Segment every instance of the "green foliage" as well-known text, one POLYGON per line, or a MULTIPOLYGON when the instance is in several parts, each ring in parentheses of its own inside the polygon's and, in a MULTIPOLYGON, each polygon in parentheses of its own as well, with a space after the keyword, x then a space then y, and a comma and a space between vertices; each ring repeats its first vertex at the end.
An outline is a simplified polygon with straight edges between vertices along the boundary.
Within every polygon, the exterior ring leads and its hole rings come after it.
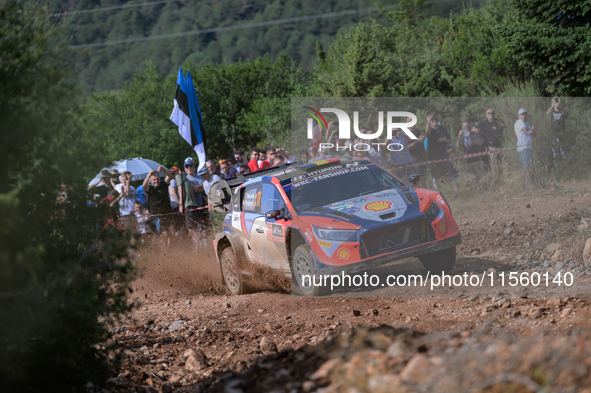
POLYGON ((20 1, 1 0, 0 5, 0 112, 0 131, 3 139, 0 145, 0 158, 6 178, 0 185, 0 314, 0 376, 3 391, 59 391, 103 378, 107 369, 105 348, 100 346, 108 337, 106 327, 99 319, 108 320, 129 309, 126 298, 129 265, 125 264, 126 236, 116 229, 98 232, 97 227, 110 212, 86 206, 84 172, 97 164, 91 149, 70 130, 68 109, 73 105, 76 95, 72 86, 64 82, 67 69, 64 65, 68 55, 60 30, 46 21, 47 8, 31 7, 20 1), (57 204, 56 197, 62 179, 67 179, 72 189, 68 191, 67 203, 57 204), (115 265, 116 258, 123 262, 115 265))
POLYGON ((555 92, 562 95, 579 96, 591 96, 591 4, 584 0, 573 1, 561 0, 552 2, 539 0, 527 0, 525 1, 511 1, 512 5, 521 17, 519 23, 505 24, 499 28, 501 35, 507 39, 509 48, 516 58, 523 69, 533 73, 533 76, 547 83, 549 92, 555 92))
MULTIPOLYGON (((386 22, 386 18, 377 12, 365 13, 291 23, 205 34, 153 40, 103 47, 79 49, 75 55, 76 75, 84 92, 107 91, 120 88, 151 61, 160 75, 176 72, 180 64, 189 63, 199 65, 237 62, 241 60, 253 60, 268 53, 274 61, 282 54, 289 56, 304 69, 311 70, 316 57, 315 49, 316 41, 327 46, 340 28, 373 18, 386 22)), ((326 13, 375 7, 374 0, 350 0, 323 2, 308 0, 267 1, 261 0, 238 1, 234 0, 209 1, 186 1, 89 13, 69 15, 64 18, 68 32, 72 37, 72 45, 85 44, 131 38, 177 33, 226 26, 230 26, 326 13)), ((137 2, 119 0, 113 4, 97 0, 82 0, 75 3, 75 10, 95 9, 113 5, 133 4, 137 2)), ((56 12, 68 9, 73 2, 62 0, 54 0, 52 3, 56 12)))
MULTIPOLYGON (((395 23, 390 29, 376 23, 361 23, 354 27, 342 30, 327 51, 326 60, 314 70, 316 94, 331 96, 478 96, 498 94, 504 82, 515 80, 522 80, 528 77, 511 59, 506 45, 497 33, 495 26, 499 21, 499 8, 506 6, 499 2, 492 2, 482 10, 466 9, 460 14, 444 18, 434 17, 421 21, 402 17, 400 12, 392 16, 404 21, 395 23)), ((511 20, 510 12, 502 17, 511 20)))
MULTIPOLYGON (((231 64, 197 66, 189 63, 183 66, 183 70, 190 70, 202 112, 209 158, 232 157, 234 148, 248 149, 261 143, 288 139, 290 127, 290 113, 289 96, 298 94, 308 83, 309 75, 286 56, 279 56, 276 62, 272 62, 268 55, 252 61, 241 61, 231 64)), ((103 151, 103 166, 121 158, 141 156, 149 158, 168 166, 179 165, 179 161, 194 154, 190 147, 178 134, 178 129, 169 119, 173 106, 174 93, 176 86, 176 72, 164 78, 158 75, 154 67, 148 66, 142 74, 135 75, 133 80, 120 91, 92 95, 79 112, 79 128, 84 135, 84 139, 90 141, 99 151, 103 151)))

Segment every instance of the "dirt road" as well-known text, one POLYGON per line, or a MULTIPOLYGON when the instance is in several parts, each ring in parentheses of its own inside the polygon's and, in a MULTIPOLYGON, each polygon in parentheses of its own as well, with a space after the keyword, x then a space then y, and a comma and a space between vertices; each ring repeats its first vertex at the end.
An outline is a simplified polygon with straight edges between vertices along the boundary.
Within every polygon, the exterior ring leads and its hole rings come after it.
MULTIPOLYGON (((268 290, 241 296, 226 296, 212 250, 197 253, 178 248, 146 249, 137 261, 142 275, 133 284, 133 299, 141 305, 113 330, 125 360, 122 373, 110 379, 105 389, 112 391, 262 392, 308 392, 423 391, 535 391, 542 388, 571 388, 578 391, 591 384, 589 377, 591 347, 589 301, 591 271, 582 261, 583 246, 591 230, 584 225, 591 216, 586 206, 591 204, 591 185, 579 184, 546 192, 532 192, 450 202, 464 239, 453 274, 511 273, 549 275, 549 286, 510 287, 507 283, 487 288, 442 286, 435 292, 429 288, 400 288, 394 293, 380 287, 373 291, 326 298, 300 298, 278 291, 268 290), (568 287, 551 281, 567 272, 572 274, 575 283, 568 287)), ((400 275, 425 274, 418 260, 412 258, 381 268, 400 275)))

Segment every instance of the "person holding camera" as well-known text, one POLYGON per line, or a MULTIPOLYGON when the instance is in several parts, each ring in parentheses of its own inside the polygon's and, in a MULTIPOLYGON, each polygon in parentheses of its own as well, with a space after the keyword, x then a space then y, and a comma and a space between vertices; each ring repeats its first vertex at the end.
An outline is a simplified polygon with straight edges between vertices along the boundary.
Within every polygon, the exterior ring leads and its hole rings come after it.
POLYGON ((115 180, 111 174, 108 170, 103 170, 98 180, 90 184, 87 190, 92 194, 99 195, 99 199, 102 199, 108 196, 109 191, 114 190, 117 184, 115 180), (97 185, 102 182, 102 185, 97 185))
MULTIPOLYGON (((429 162, 438 160, 449 159, 448 151, 448 145, 452 143, 450 135, 447 129, 439 122, 438 117, 435 113, 433 113, 427 116, 427 125, 426 123, 425 133, 427 137, 427 153, 429 162)), ((433 187, 437 190, 436 180, 440 180, 446 176, 452 173, 452 167, 450 162, 440 162, 438 163, 430 164, 430 169, 433 180, 433 187)))

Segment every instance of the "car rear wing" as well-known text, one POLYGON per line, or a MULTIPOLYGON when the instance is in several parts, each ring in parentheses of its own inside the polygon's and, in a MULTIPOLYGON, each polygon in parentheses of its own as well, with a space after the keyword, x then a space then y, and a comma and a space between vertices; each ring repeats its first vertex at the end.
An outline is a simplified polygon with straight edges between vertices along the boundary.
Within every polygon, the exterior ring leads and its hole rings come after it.
POLYGON ((207 195, 210 207, 211 205, 215 211, 225 212, 230 210, 230 203, 232 195, 236 187, 238 187, 247 181, 269 175, 284 171, 295 164, 301 164, 301 162, 295 162, 277 167, 273 167, 244 175, 239 175, 235 177, 222 180, 216 182, 211 186, 209 194, 207 195))

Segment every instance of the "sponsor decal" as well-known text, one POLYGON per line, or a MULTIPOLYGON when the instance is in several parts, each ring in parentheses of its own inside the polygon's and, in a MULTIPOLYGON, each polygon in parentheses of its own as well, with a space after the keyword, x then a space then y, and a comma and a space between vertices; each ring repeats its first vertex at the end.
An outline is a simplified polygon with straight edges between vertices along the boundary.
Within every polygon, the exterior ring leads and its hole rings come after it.
POLYGON ((348 259, 350 255, 350 251, 348 249, 344 248, 340 248, 337 252, 337 256, 342 260, 346 260, 348 259))
POLYGON ((283 230, 281 225, 277 224, 273 224, 272 226, 272 230, 271 235, 274 237, 283 237, 283 230))
POLYGON ((369 203, 364 206, 364 209, 369 211, 376 212, 387 210, 392 208, 392 202, 388 201, 374 201, 369 203))
POLYGON ((322 246, 329 248, 331 248, 331 243, 326 241, 320 240, 318 240, 318 243, 322 246))
POLYGON ((337 203, 330 205, 326 205, 325 207, 342 212, 350 214, 353 214, 361 209, 358 208, 353 206, 353 205, 341 203, 337 203))
POLYGON ((441 195, 442 194, 437 194, 436 198, 438 203, 442 206, 446 205, 445 204, 445 202, 441 195))
POLYGON ((358 167, 345 168, 338 170, 318 175, 296 182, 292 183, 292 187, 295 188, 303 186, 311 183, 330 178, 342 175, 349 173, 367 170, 370 169, 366 166, 356 166, 358 167))
POLYGON ((309 228, 304 231, 304 234, 308 242, 311 243, 314 239, 314 238, 309 228))
POLYGON ((256 194, 255 196, 255 200, 254 205, 255 207, 259 207, 261 203, 261 199, 262 191, 259 190, 256 194))
POLYGON ((447 227, 445 221, 442 220, 439 225, 439 229, 442 234, 445 234, 447 229, 447 227))
POLYGON ((296 181, 309 177, 323 173, 343 168, 343 166, 339 164, 336 164, 336 165, 324 168, 309 172, 303 175, 296 176, 292 178, 292 181, 296 181))

